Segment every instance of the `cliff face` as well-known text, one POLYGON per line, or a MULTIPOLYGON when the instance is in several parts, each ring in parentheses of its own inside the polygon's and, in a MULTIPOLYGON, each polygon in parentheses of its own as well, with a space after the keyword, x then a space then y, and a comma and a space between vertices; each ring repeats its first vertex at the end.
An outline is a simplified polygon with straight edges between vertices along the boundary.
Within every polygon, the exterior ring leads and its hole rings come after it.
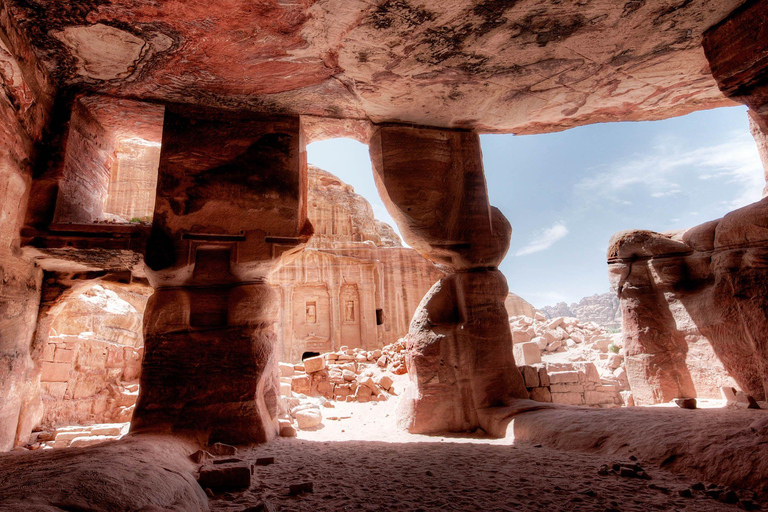
POLYGON ((355 193, 354 188, 327 171, 308 165, 308 217, 312 223, 315 231, 307 247, 318 248, 333 248, 334 244, 362 242, 372 242, 379 247, 402 247, 400 238, 391 226, 375 219, 371 205, 365 198, 355 193))
POLYGON ((578 303, 572 303, 569 305, 564 302, 560 302, 553 306, 545 306, 539 310, 549 319, 559 317, 575 317, 585 322, 591 321, 608 329, 617 329, 621 328, 621 311, 618 296, 612 292, 600 294, 595 294, 591 296, 582 298, 578 303))
POLYGON ((299 360, 306 353, 321 353, 335 350, 342 346, 372 350, 394 342, 406 333, 414 311, 429 288, 445 274, 411 248, 403 247, 399 237, 390 226, 374 218, 371 205, 350 186, 330 173, 313 166, 308 167, 308 217, 316 232, 302 252, 284 262, 270 277, 270 283, 279 289, 282 307, 278 327, 278 357, 284 361, 299 360))

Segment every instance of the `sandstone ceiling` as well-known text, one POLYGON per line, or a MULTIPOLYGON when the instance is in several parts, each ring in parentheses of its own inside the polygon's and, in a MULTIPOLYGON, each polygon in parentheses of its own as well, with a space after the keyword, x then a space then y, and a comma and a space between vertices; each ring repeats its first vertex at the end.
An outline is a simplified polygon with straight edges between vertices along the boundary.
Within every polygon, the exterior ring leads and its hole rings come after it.
POLYGON ((443 127, 471 127, 483 132, 540 133, 596 122, 666 118, 696 110, 732 104, 716 87, 701 46, 702 34, 741 4, 739 0, 291 0, 5 0, 60 86, 130 98, 332 117, 406 122, 443 127))

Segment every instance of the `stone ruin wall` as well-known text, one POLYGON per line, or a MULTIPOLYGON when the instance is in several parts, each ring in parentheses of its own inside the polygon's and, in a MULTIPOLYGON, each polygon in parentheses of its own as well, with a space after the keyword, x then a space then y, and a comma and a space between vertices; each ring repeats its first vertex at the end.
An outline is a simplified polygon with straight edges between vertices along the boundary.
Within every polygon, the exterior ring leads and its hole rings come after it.
POLYGON ((41 385, 44 412, 40 426, 47 428, 64 425, 123 422, 129 422, 137 396, 143 349, 142 320, 148 297, 152 292, 151 288, 141 285, 124 285, 96 281, 87 283, 58 305, 51 313, 50 335, 43 347, 41 385))

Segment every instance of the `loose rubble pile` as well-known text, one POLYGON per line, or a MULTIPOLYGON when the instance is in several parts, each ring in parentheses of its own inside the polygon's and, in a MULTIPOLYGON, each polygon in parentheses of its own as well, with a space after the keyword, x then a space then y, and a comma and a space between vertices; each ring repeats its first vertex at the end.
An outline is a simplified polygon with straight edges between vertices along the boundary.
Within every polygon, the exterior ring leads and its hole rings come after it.
POLYGON ((27 446, 29 450, 59 448, 75 448, 95 445, 107 441, 117 440, 128 433, 130 423, 120 423, 97 424, 86 426, 72 426, 60 427, 53 430, 45 430, 33 433, 31 441, 27 446))
POLYGON ((534 317, 522 316, 510 317, 509 321, 512 334, 515 359, 522 373, 531 398, 538 401, 590 406, 611 407, 633 404, 624 364, 623 350, 620 346, 621 334, 609 334, 605 329, 593 322, 583 322, 571 317, 559 317, 548 321, 541 312, 536 312, 534 317))
POLYGON ((301 364, 279 363, 282 398, 280 404, 281 436, 295 436, 295 429, 310 429, 318 427, 322 422, 322 408, 334 407, 331 400, 350 402, 366 402, 387 400, 389 396, 396 395, 394 376, 406 374, 405 359, 405 341, 400 341, 369 352, 359 348, 352 349, 343 346, 337 351, 305 359, 301 364))

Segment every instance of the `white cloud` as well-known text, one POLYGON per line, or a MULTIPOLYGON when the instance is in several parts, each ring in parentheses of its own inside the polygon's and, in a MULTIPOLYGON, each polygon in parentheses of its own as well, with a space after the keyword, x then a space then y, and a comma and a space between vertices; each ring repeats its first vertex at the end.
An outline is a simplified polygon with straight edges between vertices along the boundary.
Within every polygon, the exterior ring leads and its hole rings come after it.
POLYGON ((630 159, 614 163, 604 171, 577 182, 576 190, 590 196, 598 195, 602 198, 625 203, 621 195, 628 192, 638 193, 638 189, 644 189, 651 198, 664 198, 679 194, 686 188, 677 181, 686 179, 685 173, 693 171, 699 173, 698 178, 703 180, 719 179, 738 184, 741 191, 736 197, 724 200, 723 205, 731 209, 746 205, 760 199, 764 182, 762 166, 754 139, 747 133, 731 134, 727 142, 713 146, 685 148, 679 140, 669 138, 655 146, 647 153, 633 155, 630 159))
POLYGON ((534 239, 521 249, 516 252, 514 256, 520 256, 539 252, 548 249, 555 243, 567 235, 569 231, 563 223, 556 223, 551 227, 542 231, 536 235, 534 239))

